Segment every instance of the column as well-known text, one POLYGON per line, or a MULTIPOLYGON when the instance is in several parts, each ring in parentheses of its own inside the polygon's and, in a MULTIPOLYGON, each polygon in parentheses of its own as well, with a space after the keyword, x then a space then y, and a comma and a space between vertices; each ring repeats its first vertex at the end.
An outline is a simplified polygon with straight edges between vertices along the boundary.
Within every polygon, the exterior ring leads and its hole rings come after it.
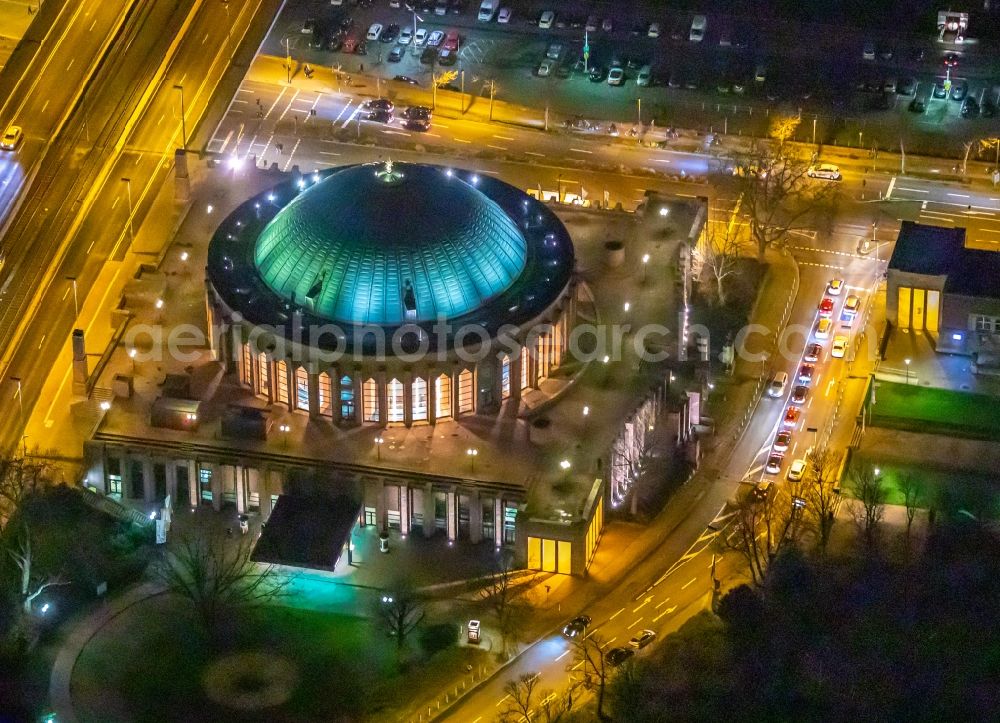
POLYGON ((320 412, 319 383, 318 374, 315 363, 310 363, 306 366, 308 373, 308 385, 309 417, 312 419, 317 419, 321 417, 320 412))
POLYGON ((272 511, 271 494, 271 484, 270 480, 271 472, 268 466, 264 464, 259 471, 259 487, 260 509, 261 520, 265 522, 267 521, 272 511))
POLYGON ((435 530, 436 521, 435 520, 435 497, 432 483, 427 483, 423 493, 423 518, 424 536, 428 538, 432 536, 435 530))
POLYGON ((401 532, 402 536, 406 536, 410 533, 411 525, 411 508, 410 491, 408 485, 404 484, 399 484, 399 491, 400 496, 399 505, 401 532))
POLYGON ((440 370, 436 371, 433 369, 425 369, 425 373, 427 381, 427 422, 432 425, 436 424, 437 402, 437 378, 440 374, 440 370))
POLYGON ((497 496, 494 501, 494 544, 499 549, 503 543, 504 504, 503 499, 497 496))
MULTIPOLYGON (((525 354, 526 350, 522 347, 517 358, 511 357, 510 362, 510 400, 515 401, 519 401, 521 396, 521 386, 522 382, 521 367, 522 363, 520 355, 525 354)), ((502 365, 501 367, 501 376, 502 374, 502 365)))
POLYGON ((387 385, 387 372, 383 369, 377 372, 374 376, 376 383, 376 391, 379 419, 378 425, 384 429, 387 425, 388 402, 387 385))
POLYGON ((408 370, 403 373, 402 377, 404 400, 404 423, 407 427, 411 426, 413 421, 412 405, 413 373, 408 370))
POLYGON ((480 543, 482 539, 483 517, 483 507, 478 491, 471 491, 469 497, 469 539, 472 544, 476 544, 480 543))
POLYGON ((340 399, 341 401, 341 385, 340 380, 342 376, 342 370, 332 366, 328 371, 331 377, 331 407, 333 424, 336 424, 342 421, 340 399))
POLYGON ((355 415, 353 421, 358 424, 363 423, 363 374, 362 370, 355 368, 352 373, 351 377, 353 386, 355 415))
POLYGON ((147 503, 155 502, 155 480, 153 462, 152 458, 145 456, 142 460, 143 501, 147 503))
POLYGON ((167 494, 171 502, 171 509, 175 508, 177 504, 177 472, 176 461, 172 459, 167 459, 165 464, 166 484, 167 494))
POLYGON ((130 457, 127 451, 123 449, 120 453, 120 467, 122 482, 122 500, 130 499, 134 499, 133 484, 132 466, 130 457))
MULTIPOLYGON (((449 375, 451 379, 451 397, 452 407, 451 407, 453 419, 457 419, 460 415, 459 406, 459 375, 461 371, 461 368, 451 370, 449 375)), ((473 397, 475 400, 475 393, 473 397)))
POLYGON ((452 543, 457 539, 458 523, 458 496, 456 490, 453 488, 447 491, 446 502, 446 514, 447 516, 446 523, 448 542, 452 543))
POLYGON ((376 513, 377 527, 379 532, 384 532, 387 528, 387 520, 385 498, 385 488, 383 479, 378 479, 376 483, 376 513))
POLYGON ((197 507, 200 501, 200 480, 197 471, 197 464, 195 460, 187 460, 189 503, 192 508, 197 507))
POLYGON ((248 485, 247 474, 248 470, 243 465, 234 465, 234 483, 236 495, 237 511, 240 514, 245 514, 247 510, 247 495, 248 485))
POLYGON ((221 465, 215 463, 211 463, 207 465, 210 471, 211 478, 210 482, 212 494, 212 503, 213 509, 217 512, 221 511, 223 487, 221 472, 221 465))

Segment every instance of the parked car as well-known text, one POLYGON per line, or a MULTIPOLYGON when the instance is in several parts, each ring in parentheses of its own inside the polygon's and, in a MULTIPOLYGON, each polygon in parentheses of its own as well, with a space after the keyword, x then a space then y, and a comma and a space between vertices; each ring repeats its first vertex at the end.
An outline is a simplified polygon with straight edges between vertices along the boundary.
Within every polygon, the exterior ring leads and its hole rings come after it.
POLYGON ((695 15, 690 26, 689 39, 692 42, 701 42, 704 38, 707 26, 707 17, 704 15, 695 15))
POLYGON ((426 65, 436 62, 438 53, 436 48, 430 47, 426 47, 422 52, 420 58, 420 63, 426 65))
POLYGON ((441 66, 449 66, 454 65, 457 61, 457 53, 450 49, 445 48, 440 50, 437 61, 441 66))
POLYGON ((658 22, 653 22, 649 24, 647 31, 647 36, 650 38, 660 38, 660 26, 658 22))
POLYGON ((399 44, 405 46, 409 45, 413 42, 414 32, 411 27, 408 26, 401 29, 398 40, 399 44))
POLYGON ((807 174, 810 178, 814 178, 837 181, 841 180, 842 176, 839 167, 833 164, 823 163, 808 167, 807 174))
POLYGON ((420 85, 419 81, 415 79, 405 75, 397 75, 392 79, 397 82, 401 82, 416 86, 420 85))
POLYGON ((426 44, 429 47, 436 48, 441 45, 445 36, 444 31, 436 30, 431 32, 427 39, 426 44))
POLYGON ((964 100, 967 95, 968 87, 966 80, 959 80, 954 82, 953 83, 951 89, 951 100, 960 101, 964 100))
POLYGON ((647 64, 643 66, 640 69, 636 77, 636 82, 639 87, 650 87, 653 83, 653 75, 651 66, 647 64))
POLYGON ((608 17, 603 19, 601 26, 602 31, 606 33, 612 32, 613 28, 613 22, 612 18, 608 17))
POLYGON ((383 31, 379 39, 382 43, 390 43, 396 40, 400 31, 399 25, 395 24, 389 24, 383 31))
POLYGON ((991 99, 987 98, 983 100, 981 107, 981 115, 986 118, 992 118, 996 115, 997 107, 995 103, 991 99))
POLYGON ((641 649, 653 642, 657 636, 657 633, 652 630, 646 629, 641 631, 635 636, 630 639, 629 644, 632 648, 641 649))
POLYGON ((551 75, 555 66, 555 61, 548 58, 544 58, 537 69, 536 73, 538 77, 547 77, 551 75))
POLYGON ((394 109, 394 104, 389 98, 377 98, 366 101, 362 106, 367 110, 384 110, 391 113, 394 109))
POLYGON ((502 7, 499 11, 497 18, 497 22, 500 24, 509 24, 511 20, 512 16, 512 10, 508 7, 502 7))
POLYGON ((380 109, 376 109, 369 112, 368 117, 369 121, 377 122, 387 124, 391 123, 394 115, 389 111, 380 109))
POLYGON ((590 81, 595 83, 604 81, 608 72, 602 65, 594 65, 590 68, 589 75, 590 81))
POLYGON ((460 39, 458 31, 450 28, 447 32, 441 46, 445 50, 449 50, 455 52, 459 51, 460 39))
POLYGON ((589 33, 593 33, 597 32, 599 25, 599 20, 598 16, 593 14, 588 16, 585 26, 585 30, 589 33))
POLYGON ((301 25, 300 32, 303 34, 314 34, 317 24, 316 18, 309 18, 304 21, 302 27, 301 25))
POLYGON ((864 42, 862 50, 862 56, 863 60, 870 61, 875 60, 876 55, 874 42, 869 40, 864 42))
POLYGON ((926 104, 924 100, 919 98, 915 98, 909 103, 908 108, 909 112, 917 114, 923 114, 926 110, 926 104))
POLYGON ((944 81, 943 79, 938 79, 935 83, 933 91, 933 98, 938 99, 946 99, 948 96, 948 92, 945 88, 944 81))
POLYGON ((555 13, 549 9, 541 13, 538 23, 538 27, 542 29, 551 29, 555 21, 555 13))
POLYGON ((396 45, 389 53, 387 57, 387 61, 391 63, 395 63, 401 61, 406 50, 400 45, 396 45))
POLYGON ((417 29, 414 38, 413 43, 418 47, 423 47, 427 41, 428 35, 428 30, 422 27, 417 29))
POLYGON ((563 50, 563 45, 560 43, 550 43, 546 50, 545 57, 553 60, 557 60, 561 57, 563 50))
POLYGON ((960 113, 963 118, 977 117, 980 112, 980 108, 979 104, 974 97, 968 96, 963 103, 960 113))
POLYGON ((562 631, 563 635, 569 638, 573 638, 584 634, 587 628, 592 622, 591 616, 585 615, 581 615, 572 619, 564 626, 562 631))
POLYGON ((606 662, 613 667, 618 667, 634 655, 635 651, 633 649, 620 647, 610 649, 605 656, 606 662))
POLYGON ((622 86, 625 81, 625 74, 624 69, 619 66, 615 66, 609 70, 607 78, 607 84, 610 86, 622 86))
POLYGON ((904 78, 900 83, 897 84, 896 90, 897 94, 905 96, 912 96, 916 93, 917 83, 913 77, 904 78))
POLYGON ((382 34, 383 30, 383 26, 379 23, 373 23, 369 28, 366 36, 366 40, 371 41, 378 41, 382 34))

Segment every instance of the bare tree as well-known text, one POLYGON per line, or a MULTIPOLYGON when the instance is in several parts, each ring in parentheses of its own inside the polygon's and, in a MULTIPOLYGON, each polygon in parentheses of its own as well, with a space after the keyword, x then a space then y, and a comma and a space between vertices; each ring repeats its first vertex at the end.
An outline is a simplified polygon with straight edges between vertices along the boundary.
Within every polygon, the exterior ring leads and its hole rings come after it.
POLYGON ((381 597, 376 604, 376 616, 390 636, 395 637, 397 650, 403 647, 405 640, 421 621, 424 617, 424 602, 410 582, 405 580, 397 580, 381 597))
POLYGON ((599 719, 605 719, 604 705, 608 683, 612 669, 607 662, 605 656, 607 644, 605 640, 596 634, 592 633, 573 637, 574 664, 571 669, 581 668, 585 686, 589 688, 596 687, 596 712, 599 719))
POLYGON ((22 602, 22 609, 25 614, 31 614, 33 601, 49 587, 70 584, 61 572, 54 575, 38 575, 33 565, 33 555, 30 529, 26 522, 22 522, 22 530, 17 539, 17 548, 7 550, 18 569, 20 579, 19 590, 22 602))
POLYGON ((799 537, 800 498, 795 490, 780 492, 772 488, 771 493, 761 499, 751 493, 736 502, 733 518, 727 533, 721 537, 722 545, 741 554, 747 562, 754 582, 763 583, 770 562, 781 549, 799 537))
POLYGON ((739 227, 734 218, 726 222, 720 221, 707 224, 703 243, 698 246, 703 268, 709 270, 713 282, 715 299, 720 307, 726 303, 726 279, 738 273, 739 268, 738 263, 742 246, 739 236, 739 227))
POLYGON ((840 498, 836 477, 841 461, 841 455, 824 446, 811 449, 807 458, 807 469, 802 494, 806 502, 806 508, 816 528, 816 545, 821 554, 826 552, 835 519, 835 514, 840 498))
POLYGON ((866 543, 870 546, 875 544, 878 525, 882 520, 887 493, 883 480, 872 464, 865 462, 861 462, 853 466, 850 477, 851 490, 858 503, 855 507, 855 519, 863 531, 866 543))
POLYGON ((769 130, 769 136, 777 141, 781 144, 783 144, 792 138, 801 123, 801 116, 797 115, 772 115, 769 130))
POLYGON ((747 151, 733 159, 733 173, 737 180, 738 191, 742 194, 742 209, 748 218, 751 237, 756 244, 759 258, 763 258, 767 248, 784 242, 788 234, 805 226, 812 215, 835 196, 834 184, 810 184, 807 173, 809 164, 791 154, 789 146, 782 142, 757 141, 747 151))
POLYGON ((504 685, 504 690, 508 695, 504 709, 499 713, 499 720, 503 723, 520 723, 531 720, 535 701, 536 690, 540 679, 540 673, 535 672, 521 674, 518 678, 509 681, 504 685))
POLYGON ((506 657, 512 643, 516 642, 517 634, 520 624, 526 617, 530 607, 526 597, 526 586, 518 584, 516 571, 513 565, 513 555, 505 551, 496 559, 494 571, 486 587, 480 591, 480 595, 489 608, 494 618, 501 636, 502 656, 506 657))
POLYGON ((905 474, 900 481, 900 488, 903 493, 906 516, 905 535, 908 541, 910 539, 912 526, 917 510, 923 501, 924 495, 923 485, 919 479, 910 474, 905 474))
POLYGON ((45 465, 27 461, 22 456, 0 458, 0 532, 4 529, 7 523, 29 495, 41 489, 48 482, 48 470, 45 465))
POLYGON ((154 569, 154 576, 172 593, 190 602, 207 631, 212 631, 225 614, 270 602, 281 596, 292 578, 278 575, 272 565, 260 565, 250 560, 251 545, 248 537, 242 537, 237 541, 215 534, 209 536, 183 539, 174 547, 167 550, 164 557, 154 569))

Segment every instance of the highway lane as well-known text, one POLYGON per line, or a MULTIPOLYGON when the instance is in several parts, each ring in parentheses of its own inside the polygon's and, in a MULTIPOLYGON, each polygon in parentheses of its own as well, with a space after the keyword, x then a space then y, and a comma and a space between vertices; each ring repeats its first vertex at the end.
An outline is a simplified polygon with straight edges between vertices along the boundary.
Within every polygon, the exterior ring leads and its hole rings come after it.
POLYGON ((41 41, 38 50, 23 68, 11 66, 11 72, 21 72, 12 82, 12 86, 0 109, 0 127, 5 128, 10 124, 22 126, 26 140, 16 152, 0 152, 0 173, 5 181, 0 189, 0 229, 4 226, 35 166, 45 155, 51 142, 61 129, 129 8, 135 4, 135 0, 85 0, 63 3, 41 41), (12 165, 18 168, 13 173, 9 169, 12 165))
POLYGON ((1000 188, 971 187, 963 184, 937 182, 907 177, 893 177, 888 197, 891 201, 904 207, 900 212, 921 223, 950 227, 959 226, 967 229, 967 246, 990 250, 1000 250, 1000 188))

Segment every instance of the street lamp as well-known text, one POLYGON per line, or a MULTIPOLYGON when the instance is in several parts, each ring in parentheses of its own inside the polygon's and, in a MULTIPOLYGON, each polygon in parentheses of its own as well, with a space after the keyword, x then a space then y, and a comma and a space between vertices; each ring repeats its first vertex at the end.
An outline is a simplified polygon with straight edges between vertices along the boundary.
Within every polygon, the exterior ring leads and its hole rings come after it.
POLYGON ((184 97, 184 89, 182 84, 174 84, 173 89, 180 91, 180 104, 182 127, 182 148, 186 151, 187 143, 185 110, 184 97))
POLYGON ((466 451, 470 464, 470 471, 474 474, 474 469, 475 459, 478 454, 478 450, 474 448, 468 448, 466 451))
POLYGON ((559 465, 562 470, 567 471, 571 468, 571 464, 568 459, 564 459, 560 461, 559 465))
POLYGON ((647 266, 650 259, 650 254, 647 253, 642 256, 642 270, 641 281, 644 282, 646 281, 647 266))
POLYGON ((666 217, 669 213, 669 209, 665 206, 664 206, 659 209, 659 215, 662 217, 666 217))
POLYGON ((128 355, 131 360, 131 368, 133 377, 135 373, 135 360, 137 353, 137 349, 133 348, 129 350, 128 355))
POLYGON ((23 423, 24 412, 23 407, 22 385, 22 381, 20 377, 10 377, 10 380, 16 383, 17 387, 17 391, 16 394, 18 398, 19 404, 19 410, 21 419, 23 423))
POLYGON ((911 358, 905 358, 904 361, 906 372, 906 385, 910 384, 909 383, 909 370, 911 362, 911 358))
POLYGON ((71 276, 67 276, 66 279, 71 282, 72 286, 75 313, 74 318, 79 317, 78 296, 77 281, 76 277, 71 276))
POLYGON ((377 461, 380 461, 381 457, 381 447, 384 443, 384 439, 382 436, 378 436, 373 439, 375 445, 377 457, 377 461))
POLYGON ((626 301, 623 306, 624 311, 625 313, 629 312, 630 308, 630 302, 626 301))

